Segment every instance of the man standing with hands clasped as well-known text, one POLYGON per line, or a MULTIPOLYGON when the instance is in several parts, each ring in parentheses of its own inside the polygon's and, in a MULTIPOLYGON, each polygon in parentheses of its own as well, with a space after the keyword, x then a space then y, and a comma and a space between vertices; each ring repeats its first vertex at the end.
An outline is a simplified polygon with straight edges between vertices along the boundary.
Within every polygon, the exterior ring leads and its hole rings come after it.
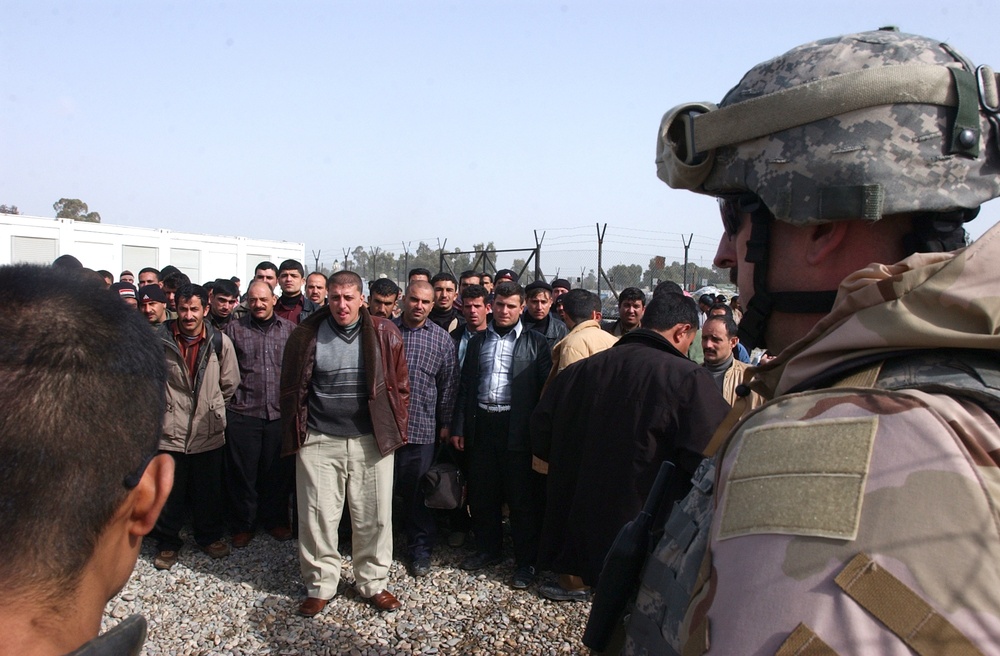
POLYGON ((394 321, 401 332, 408 366, 411 394, 408 428, 408 442, 396 454, 395 488, 403 501, 402 523, 407 537, 407 547, 411 575, 419 577, 429 574, 431 549, 434 545, 436 530, 434 517, 426 506, 419 488, 421 480, 432 464, 437 437, 446 440, 449 435, 448 425, 452 417, 458 373, 454 342, 445 330, 427 319, 434 305, 434 289, 428 282, 414 281, 408 285, 404 296, 402 316, 394 321))
POLYGON ((284 354, 281 379, 282 454, 296 454, 296 489, 298 497, 300 564, 308 595, 297 612, 308 618, 321 612, 337 592, 342 567, 337 530, 345 504, 349 505, 353 535, 353 563, 357 591, 381 611, 397 610, 401 603, 386 589, 392 557, 392 491, 394 452, 407 441, 409 389, 408 372, 400 332, 390 320, 371 316, 363 306, 362 280, 355 272, 343 271, 333 274, 328 281, 328 304, 304 320, 289 337, 284 354))
POLYGON ((451 440, 456 449, 468 451, 469 499, 478 551, 461 562, 460 567, 466 570, 477 570, 500 562, 503 532, 501 509, 504 502, 508 503, 514 546, 516 570, 509 584, 516 589, 527 589, 535 579, 541 512, 543 480, 531 469, 532 457, 529 439, 529 421, 551 367, 550 349, 543 334, 526 328, 520 320, 525 301, 524 288, 510 281, 497 284, 493 304, 493 320, 486 330, 473 336, 469 342, 461 374, 451 440))

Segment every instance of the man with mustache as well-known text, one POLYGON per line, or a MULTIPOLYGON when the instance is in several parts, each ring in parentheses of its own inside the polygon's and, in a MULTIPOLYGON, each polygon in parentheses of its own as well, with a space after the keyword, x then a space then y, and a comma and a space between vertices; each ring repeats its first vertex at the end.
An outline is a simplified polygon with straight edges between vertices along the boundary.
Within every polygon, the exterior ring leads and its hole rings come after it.
POLYGON ((177 318, 156 326, 156 335, 162 345, 167 361, 167 406, 159 449, 173 457, 175 465, 174 486, 152 534, 158 545, 154 566, 167 571, 176 564, 183 542, 180 533, 188 511, 192 513, 194 538, 200 549, 214 559, 229 556, 230 547, 224 540, 225 531, 222 474, 226 420, 225 407, 241 381, 235 350, 229 337, 216 330, 205 320, 209 309, 207 292, 202 286, 187 284, 176 289, 177 318))

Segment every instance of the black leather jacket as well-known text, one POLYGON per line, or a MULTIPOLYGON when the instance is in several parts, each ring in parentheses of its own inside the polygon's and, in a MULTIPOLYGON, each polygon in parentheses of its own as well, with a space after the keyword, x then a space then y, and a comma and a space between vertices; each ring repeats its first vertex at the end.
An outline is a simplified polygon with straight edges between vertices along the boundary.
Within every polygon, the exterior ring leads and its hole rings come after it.
MULTIPOLYGON (((551 367, 551 354, 545 336, 524 326, 514 346, 511 374, 512 378, 510 427, 508 435, 508 450, 521 451, 530 450, 529 422, 551 367)), ((480 355, 487 331, 483 331, 474 336, 469 342, 461 374, 451 434, 464 436, 467 450, 475 438, 475 420, 480 374, 480 355)))

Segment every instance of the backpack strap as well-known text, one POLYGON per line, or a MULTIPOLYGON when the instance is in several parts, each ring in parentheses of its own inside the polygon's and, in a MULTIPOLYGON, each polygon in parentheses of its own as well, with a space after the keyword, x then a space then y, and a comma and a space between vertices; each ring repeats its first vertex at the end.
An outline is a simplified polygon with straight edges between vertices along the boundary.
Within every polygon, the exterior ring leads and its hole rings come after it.
POLYGON ((221 331, 217 330, 213 330, 212 341, 213 347, 221 367, 222 349, 223 343, 221 331))

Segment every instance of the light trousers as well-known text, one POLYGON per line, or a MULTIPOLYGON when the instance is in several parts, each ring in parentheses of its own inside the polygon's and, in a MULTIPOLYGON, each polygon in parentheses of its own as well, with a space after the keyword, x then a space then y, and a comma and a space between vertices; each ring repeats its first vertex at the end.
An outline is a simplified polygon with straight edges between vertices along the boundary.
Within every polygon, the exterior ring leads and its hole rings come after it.
POLYGON ((309 429, 305 440, 296 457, 296 488, 298 500, 300 568, 309 597, 329 599, 336 595, 341 573, 342 560, 338 547, 338 528, 346 502, 351 515, 354 576, 358 593, 367 598, 386 589, 393 550, 392 521, 391 517, 394 455, 382 457, 373 435, 347 437, 331 436, 309 429))

